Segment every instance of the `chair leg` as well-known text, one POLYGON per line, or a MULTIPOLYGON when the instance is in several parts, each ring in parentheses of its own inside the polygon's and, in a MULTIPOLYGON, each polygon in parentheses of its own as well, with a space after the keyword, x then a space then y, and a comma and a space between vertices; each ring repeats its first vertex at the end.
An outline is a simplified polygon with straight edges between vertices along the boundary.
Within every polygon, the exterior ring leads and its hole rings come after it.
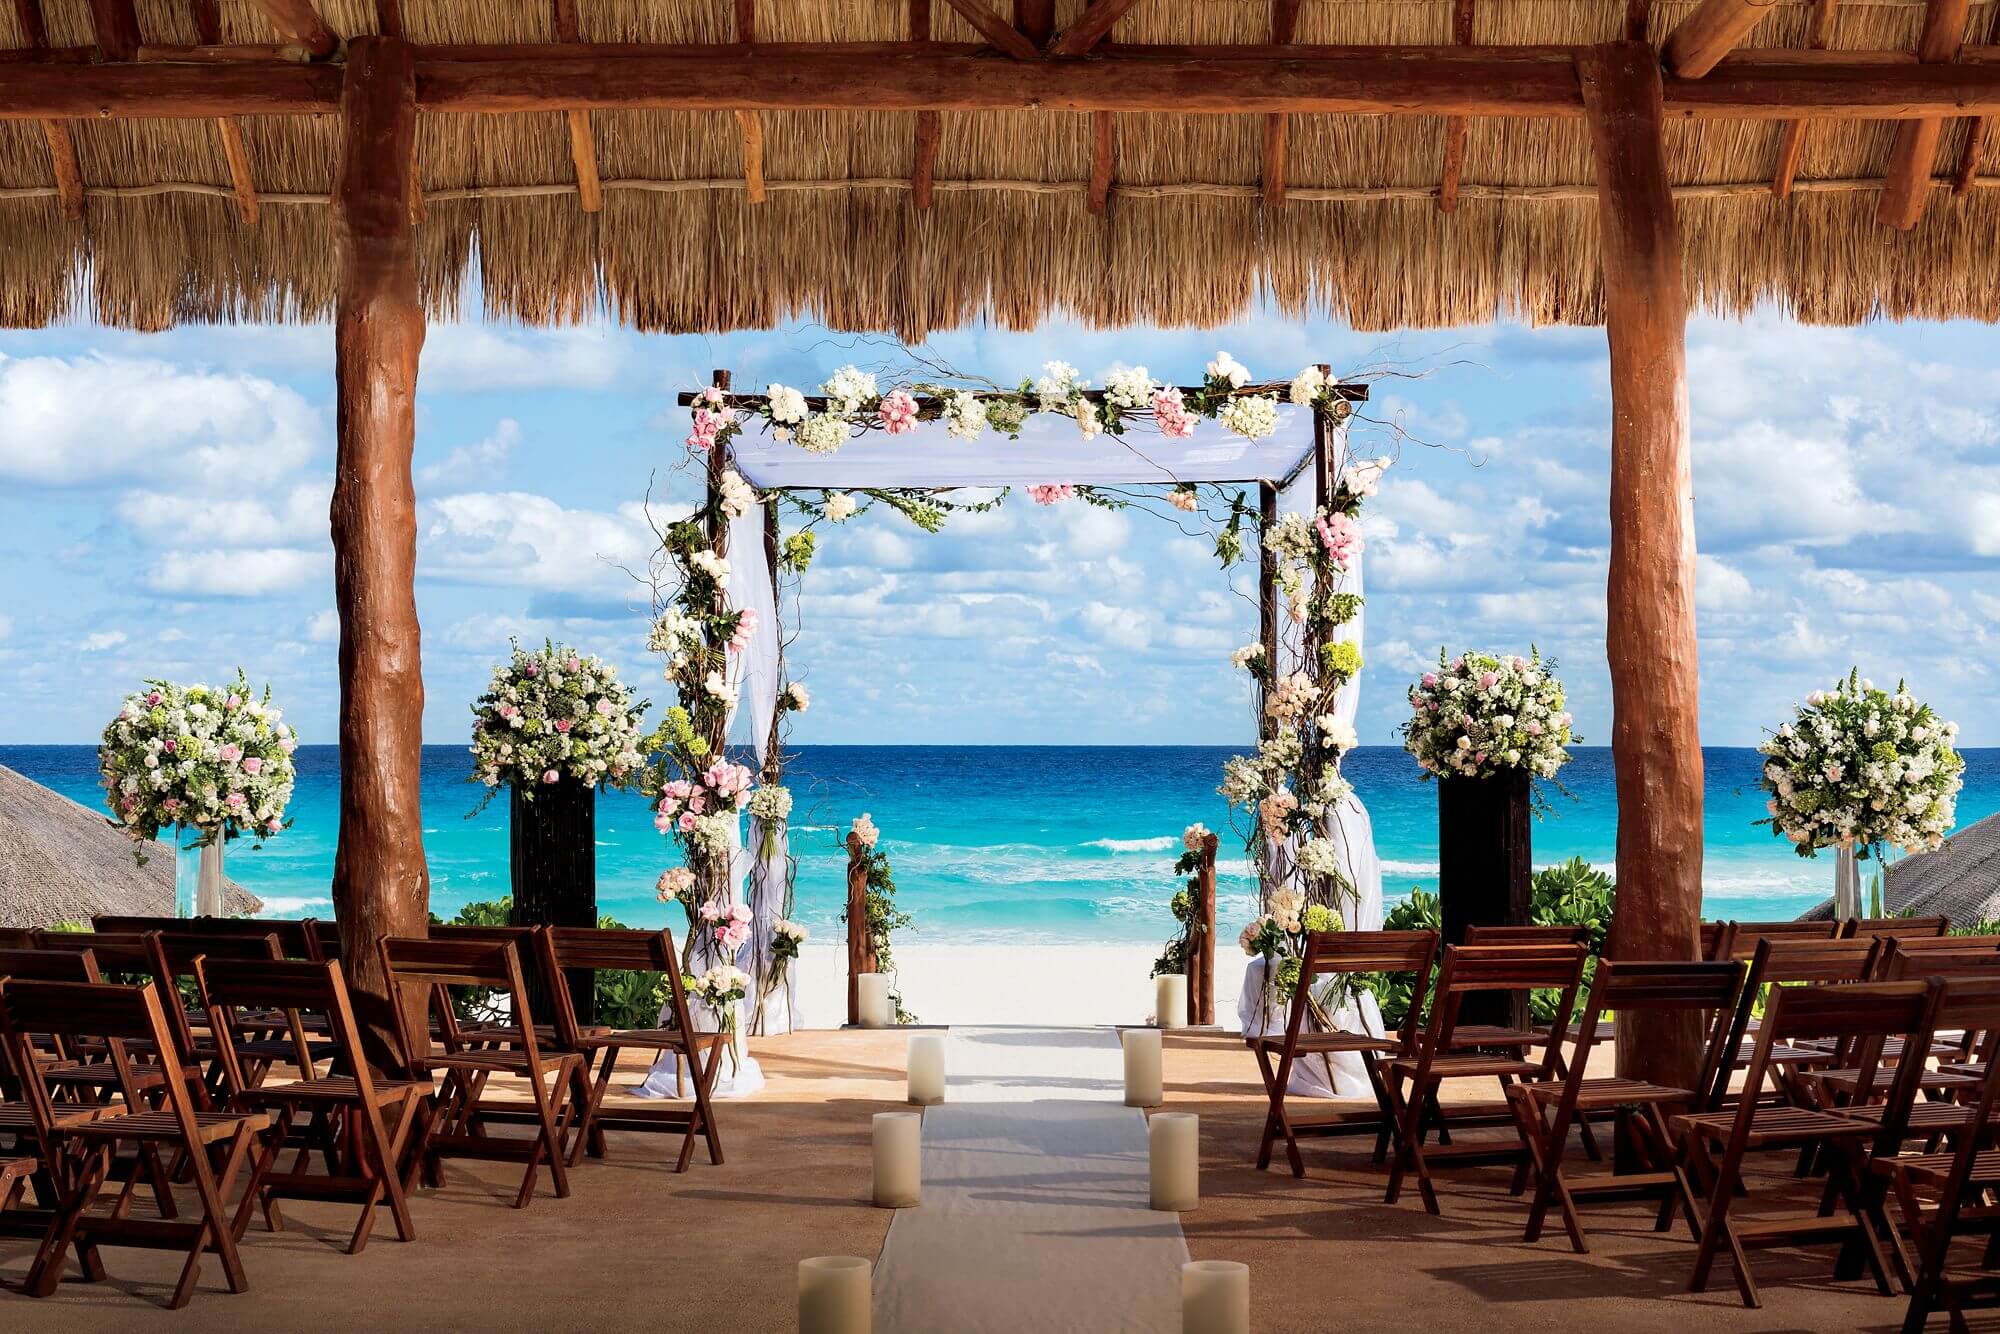
MULTIPOLYGON (((695 1051, 692 1045, 688 1054, 688 1065, 694 1076, 695 1112, 709 1151, 712 1165, 721 1165, 724 1161, 719 1130, 714 1119, 711 1095, 712 1085, 718 1073, 725 1039, 717 1034, 710 1044, 708 1060, 705 1069, 697 1069, 694 1064, 695 1051)), ((694 1126, 691 1122, 676 1171, 684 1171, 692 1155, 694 1126)))
POLYGON ((60 1192, 55 1216, 31 1266, 22 1290, 33 1296, 46 1297, 54 1294, 61 1280, 64 1261, 86 1210, 97 1195, 109 1171, 113 1147, 107 1144, 91 1151, 73 1186, 60 1192))

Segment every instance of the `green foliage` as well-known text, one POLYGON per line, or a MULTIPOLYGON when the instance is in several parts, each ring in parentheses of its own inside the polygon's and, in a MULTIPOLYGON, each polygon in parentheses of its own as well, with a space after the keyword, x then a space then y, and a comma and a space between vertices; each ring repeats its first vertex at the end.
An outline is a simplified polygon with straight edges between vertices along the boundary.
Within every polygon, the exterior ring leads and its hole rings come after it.
MULTIPOLYGON (((895 907, 895 886, 887 854, 873 848, 862 851, 867 878, 865 896, 868 935, 876 957, 878 970, 885 973, 895 972, 890 938, 893 932, 911 926, 913 918, 895 907)), ((891 998, 898 1024, 916 1023, 917 1016, 906 1009, 900 992, 892 989, 891 998)), ((848 919, 844 908, 842 917, 843 925, 848 919)))
MULTIPOLYGON (((636 970, 601 970, 596 973, 594 991, 598 1023, 618 1028, 653 1028, 667 993, 665 973, 636 970)), ((496 900, 465 903, 447 924, 434 913, 429 916, 433 925, 492 927, 515 925, 512 896, 508 895, 496 900)), ((461 1017, 483 1020, 495 1017, 491 988, 452 988, 454 1004, 461 1017)), ((626 925, 606 915, 600 915, 598 924, 601 929, 629 929, 626 925)))

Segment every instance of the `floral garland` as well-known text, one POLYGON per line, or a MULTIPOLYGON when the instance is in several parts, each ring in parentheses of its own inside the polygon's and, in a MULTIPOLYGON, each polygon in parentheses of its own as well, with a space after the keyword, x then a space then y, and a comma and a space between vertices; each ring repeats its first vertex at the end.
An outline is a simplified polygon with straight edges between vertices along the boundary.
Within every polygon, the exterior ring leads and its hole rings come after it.
MULTIPOLYGON (((895 968, 891 945, 891 934, 910 925, 913 919, 894 905, 896 890, 888 856, 877 848, 881 831, 865 811, 850 826, 857 849, 849 849, 850 867, 858 861, 865 874, 864 906, 866 930, 878 972, 893 975, 895 968)), ((891 1001, 897 1025, 917 1022, 916 1016, 906 1008, 900 991, 891 987, 891 1001)), ((841 922, 847 923, 847 913, 844 907, 841 922)), ((847 850, 847 841, 843 839, 840 846, 847 850)))
POLYGON ((474 779, 489 788, 488 797, 502 785, 513 785, 531 799, 537 786, 553 785, 565 777, 589 786, 623 786, 642 771, 640 719, 648 703, 634 703, 612 664, 548 640, 540 651, 523 650, 516 640, 509 660, 494 667, 488 689, 472 704, 474 779))
POLYGON ((149 680, 145 689, 128 696, 103 733, 98 754, 101 776, 114 823, 136 844, 135 853, 143 861, 143 847, 167 828, 194 829, 201 846, 248 836, 256 843, 287 828, 284 813, 294 789, 296 736, 270 701, 270 689, 255 698, 241 670, 233 683, 223 688, 149 680))
POLYGON ((1186 880, 1170 901, 1170 912, 1181 927, 1180 932, 1166 942, 1150 973, 1154 977, 1169 974, 1187 975, 1206 925, 1200 918, 1196 896, 1199 885, 1197 874, 1202 864, 1207 842, 1213 835, 1203 823, 1197 822, 1184 828, 1182 839, 1183 852, 1174 865, 1174 874, 1186 880))
POLYGON ((1437 669, 1426 673, 1407 691, 1413 714, 1403 727, 1405 747, 1419 762, 1425 779, 1448 776, 1483 778, 1523 769, 1538 779, 1551 779, 1571 758, 1565 746, 1582 739, 1573 732, 1564 689, 1554 673, 1554 665, 1532 648, 1530 657, 1467 653, 1449 658, 1441 649, 1437 669))
POLYGON ((1305 894, 1293 889, 1279 889, 1270 896, 1270 910, 1244 927, 1238 942, 1245 955, 1265 958, 1267 984, 1280 1000, 1291 1001, 1299 984, 1308 936, 1312 933, 1345 930, 1343 914, 1327 904, 1306 902, 1305 894))
POLYGON ((1959 728, 1913 697, 1900 681, 1893 695, 1859 676, 1857 669, 1831 691, 1814 691, 1759 749, 1767 758, 1759 781, 1769 794, 1767 823, 1804 858, 1825 847, 1853 848, 1861 859, 1892 846, 1911 852, 1937 849, 1953 822, 1965 762, 1953 745, 1959 728))

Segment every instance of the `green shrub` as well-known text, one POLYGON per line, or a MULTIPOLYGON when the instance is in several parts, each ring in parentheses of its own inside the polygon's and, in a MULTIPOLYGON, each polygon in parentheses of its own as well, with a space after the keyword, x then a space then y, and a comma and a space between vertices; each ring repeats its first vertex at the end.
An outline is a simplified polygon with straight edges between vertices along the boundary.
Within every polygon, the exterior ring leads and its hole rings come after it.
MULTIPOLYGON (((656 1023, 667 994, 666 975, 661 972, 634 970, 599 970, 595 976, 596 1022, 616 1028, 652 1028, 656 1023)), ((512 895, 495 900, 470 902, 461 907, 448 924, 460 926, 514 926, 512 895)), ((489 988, 451 988, 455 1007, 463 1018, 488 1021, 495 1017, 489 988)), ((601 929, 628 929, 624 924, 606 915, 600 915, 598 924, 601 929)), ((433 912, 430 919, 433 925, 447 925, 433 912)))

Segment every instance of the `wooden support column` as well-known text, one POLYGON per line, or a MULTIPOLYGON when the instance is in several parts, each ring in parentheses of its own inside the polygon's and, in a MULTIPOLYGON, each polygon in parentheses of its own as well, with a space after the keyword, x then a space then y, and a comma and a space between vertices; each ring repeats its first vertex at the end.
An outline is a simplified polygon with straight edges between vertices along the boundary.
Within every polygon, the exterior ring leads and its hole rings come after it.
MULTIPOLYGON (((1276 555, 1268 544, 1268 535, 1277 522, 1277 487, 1269 481, 1259 481, 1260 538, 1259 549, 1259 641, 1263 648, 1266 674, 1272 681, 1277 677, 1280 615, 1278 600, 1276 555)), ((1275 725, 1263 708, 1263 692, 1258 693, 1257 727, 1260 741, 1275 735, 1275 725)), ((1270 857, 1268 844, 1259 850, 1260 879, 1266 892, 1260 911, 1268 908, 1268 872, 1270 857)))
MULTIPOLYGON (((1699 733, 1691 449, 1685 354, 1686 299, 1682 271, 1682 244, 1665 166, 1661 73, 1650 46, 1623 42, 1599 48, 1578 64, 1595 165, 1612 398, 1607 642, 1613 702, 1612 738, 1617 797, 1617 903, 1608 949, 1621 960, 1692 960, 1697 958, 1702 879, 1703 767, 1699 733)), ((1701 1037, 1696 1015, 1638 1013, 1620 1017, 1617 1068, 1622 1075, 1686 1088, 1697 1075, 1701 1037)))
MULTIPOLYGON (((1809 121, 1799 118, 1788 122, 1782 132, 1771 191, 1776 198, 1785 199, 1791 193, 1806 137, 1809 121)), ((1837 0, 1816 0, 1809 42, 1814 50, 1824 50, 1828 47, 1837 0)))
MULTIPOLYGON (((1286 169, 1288 153, 1288 114, 1280 112, 1266 115, 1263 130, 1260 184, 1265 206, 1275 206, 1284 203, 1286 187, 1286 169)), ((1294 40, 1301 0, 1272 0, 1271 41, 1274 46, 1290 45, 1294 40)))
MULTIPOLYGON (((941 119, 937 110, 917 111, 913 145, 912 186, 911 197, 914 208, 926 210, 932 205, 935 162, 941 135, 941 119)), ((909 0, 909 39, 913 42, 929 42, 932 36, 930 0, 909 0)))
MULTIPOLYGON (((1902 121, 1898 124, 1878 210, 1878 220, 1886 226, 1905 231, 1913 229, 1921 217, 1933 187, 1933 173, 1943 121, 1939 117, 1902 121)), ((1918 53, 1920 63, 1935 64, 1954 61, 1964 39, 1969 0, 1928 0, 1918 53)))
MULTIPOLYGON (((1449 213, 1455 211, 1459 200, 1459 189, 1469 125, 1468 119, 1462 116, 1448 118, 1446 124, 1440 187, 1435 200, 1439 212, 1449 213)), ((1460 45, 1471 45, 1473 32, 1474 0, 1455 0, 1453 18, 1453 41, 1460 45)))
POLYGON ((1215 979, 1214 964, 1216 921, 1216 863, 1220 836, 1209 832, 1198 851, 1199 860, 1193 878, 1194 914, 1187 961, 1188 978, 1187 1023, 1192 1026, 1206 1026, 1215 1024, 1215 979))
POLYGON ((391 1066, 394 1004, 405 1003, 419 1033, 425 1031, 423 989, 397 997, 380 967, 377 942, 387 936, 426 936, 429 889, 420 807, 420 772, 424 691, 414 587, 416 530, 412 459, 418 362, 425 332, 409 211, 417 111, 414 51, 401 39, 359 37, 350 45, 341 94, 342 142, 333 198, 338 288, 336 311, 337 457, 331 512, 336 607, 340 618, 340 825, 332 890, 340 931, 343 962, 371 1060, 391 1066))

